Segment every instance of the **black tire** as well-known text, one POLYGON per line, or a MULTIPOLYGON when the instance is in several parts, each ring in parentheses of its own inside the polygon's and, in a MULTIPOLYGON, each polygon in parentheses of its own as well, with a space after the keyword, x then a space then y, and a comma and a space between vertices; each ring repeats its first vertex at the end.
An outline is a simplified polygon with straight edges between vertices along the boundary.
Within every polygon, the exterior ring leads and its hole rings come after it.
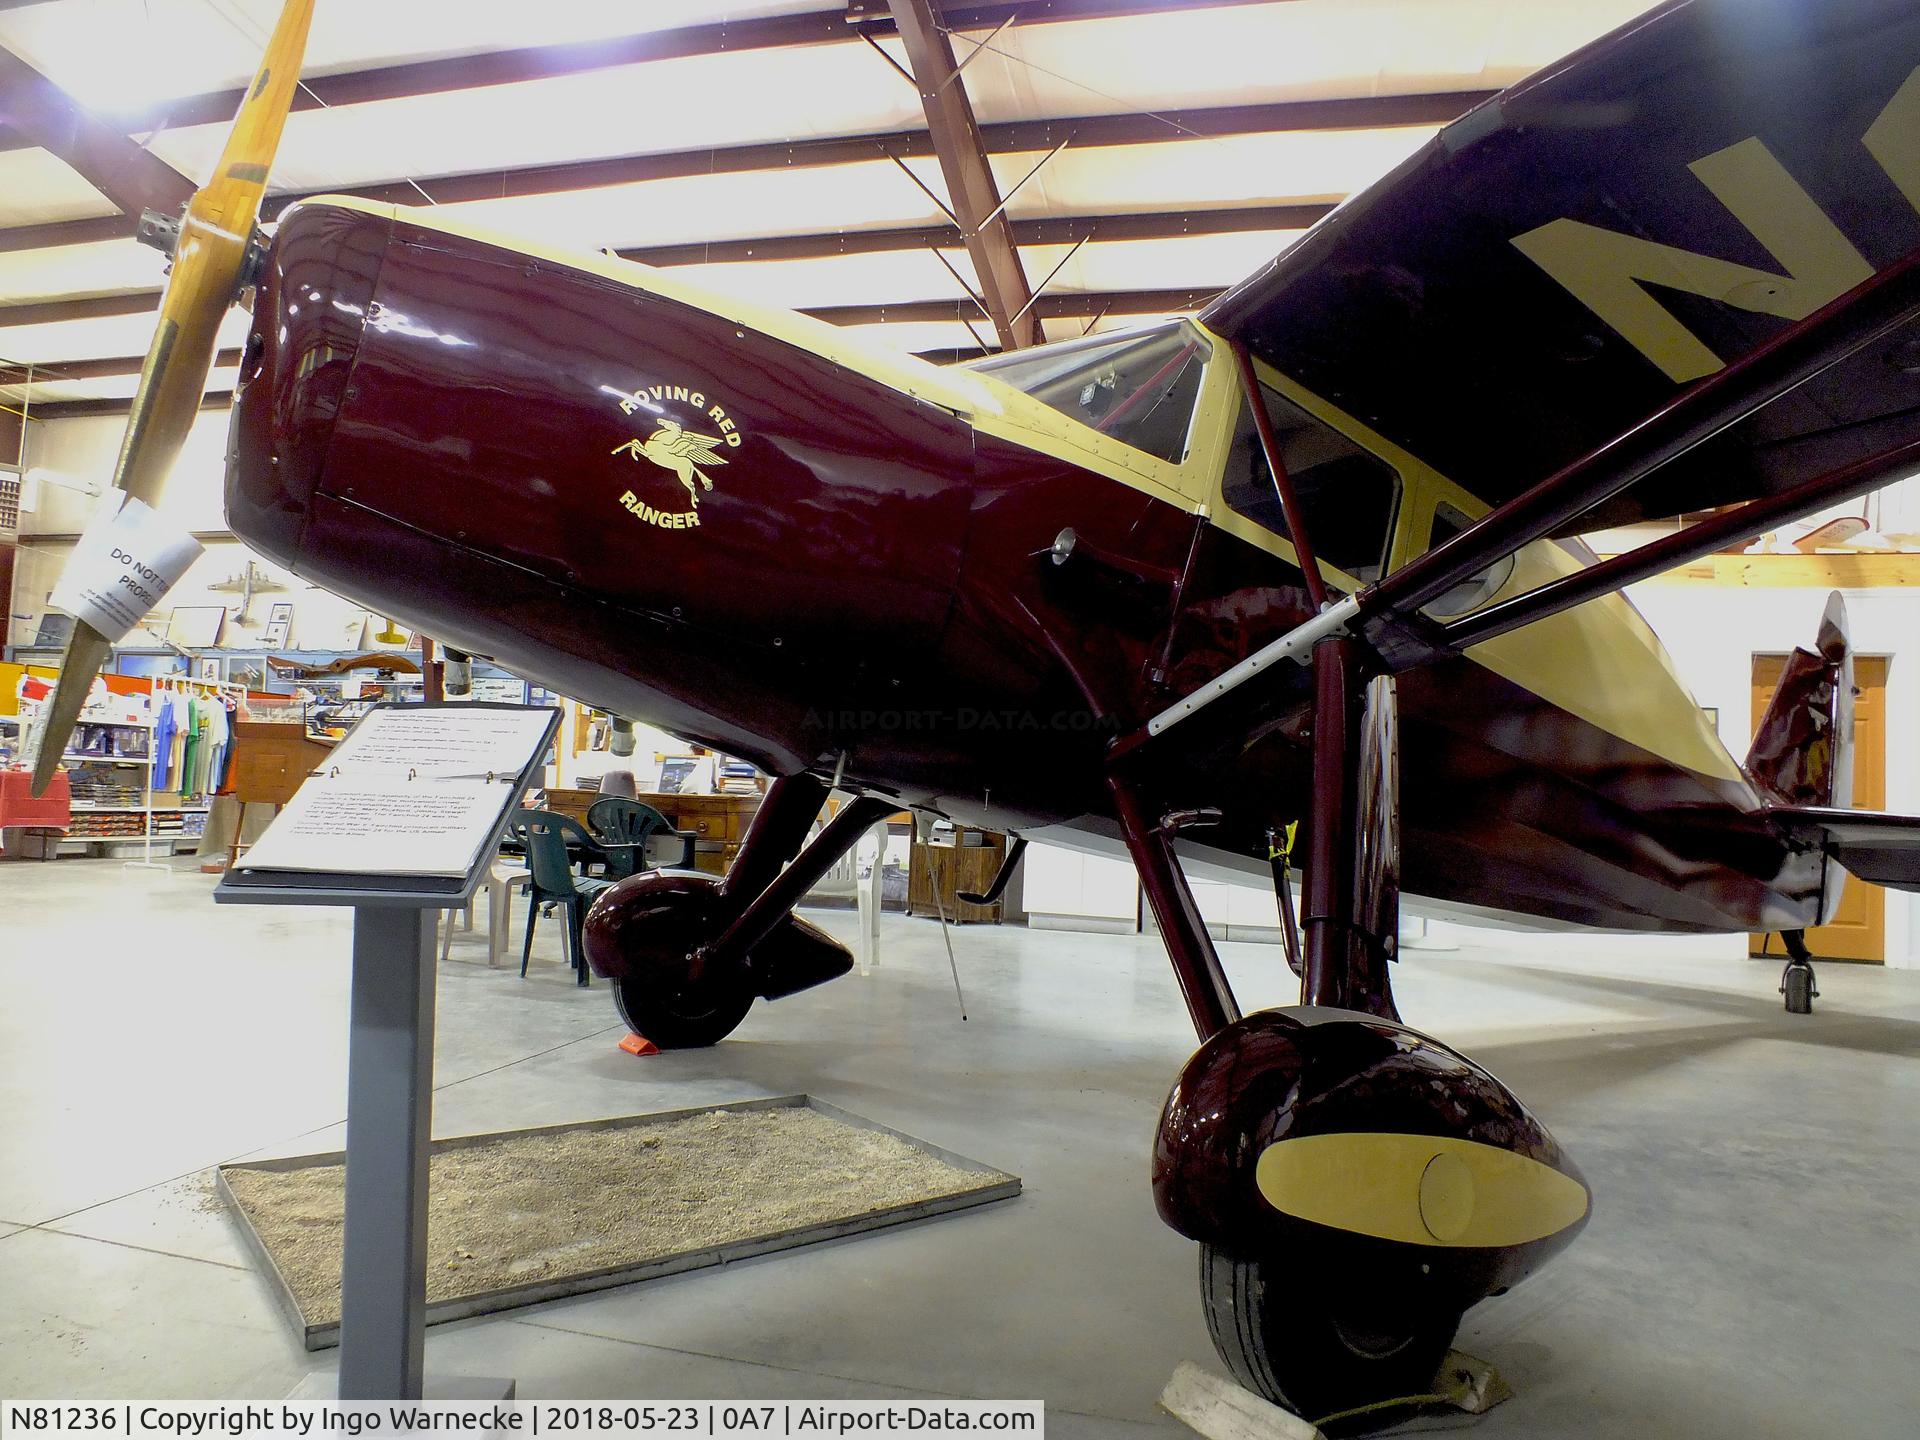
POLYGON ((1420 1304, 1416 1287, 1390 1283, 1388 1277, 1314 1273, 1314 1267, 1276 1259, 1242 1260, 1203 1244, 1200 1255, 1200 1283, 1210 1336, 1220 1357, 1242 1386, 1312 1422, 1372 1402, 1429 1394, 1459 1326, 1461 1311, 1442 1304, 1420 1304))
POLYGON ((694 994, 669 992, 656 978, 629 974, 614 981, 615 999, 619 1014, 628 1027, 663 1050, 711 1047, 731 1033, 747 1015, 755 997, 742 987, 727 985, 709 986, 694 994))
POLYGON ((1790 965, 1785 969, 1781 987, 1785 1000, 1785 1008, 1788 1013, 1799 1014, 1811 1014, 1813 1007, 1812 1002, 1815 994, 1813 970, 1808 965, 1790 965))

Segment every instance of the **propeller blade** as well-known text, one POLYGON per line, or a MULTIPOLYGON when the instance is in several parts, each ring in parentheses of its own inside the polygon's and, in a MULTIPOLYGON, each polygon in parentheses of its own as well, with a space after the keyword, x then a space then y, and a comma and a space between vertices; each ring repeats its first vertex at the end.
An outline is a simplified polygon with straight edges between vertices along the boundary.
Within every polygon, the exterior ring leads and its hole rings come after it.
MULTIPOLYGON (((158 323, 134 399, 113 482, 115 487, 151 505, 156 502, 198 411, 213 360, 219 326, 245 283, 245 268, 268 177, 297 87, 315 0, 287 0, 258 69, 232 125, 212 178, 194 194, 184 215, 158 323)), ((91 685, 110 652, 111 642, 81 621, 67 644, 36 759, 31 790, 40 795, 51 779, 91 685)))
POLYGON ((45 703, 31 788, 33 795, 43 794, 63 754, 93 682, 111 654, 112 643, 82 620, 76 622, 66 644, 54 692, 45 703))
POLYGON ((296 92, 315 0, 286 0, 253 81, 231 127, 212 179, 196 194, 189 207, 189 218, 198 214, 205 226, 233 244, 238 259, 244 259, 282 133, 296 92))

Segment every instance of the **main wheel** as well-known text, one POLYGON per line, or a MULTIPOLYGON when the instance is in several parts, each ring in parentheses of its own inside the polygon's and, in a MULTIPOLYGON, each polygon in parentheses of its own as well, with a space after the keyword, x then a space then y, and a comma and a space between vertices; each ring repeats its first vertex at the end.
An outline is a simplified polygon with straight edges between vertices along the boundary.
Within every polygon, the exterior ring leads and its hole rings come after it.
POLYGON ((1421 1301, 1417 1284, 1395 1284, 1384 1276, 1339 1273, 1277 1259, 1241 1260, 1211 1246, 1201 1245, 1200 1282, 1210 1335, 1218 1353, 1240 1384, 1312 1422, 1375 1401, 1427 1396, 1457 1330, 1462 1312, 1443 1303, 1421 1301))
POLYGON ((722 969, 708 965, 695 981, 693 957, 701 946, 711 944, 724 930, 728 913, 712 876, 652 872, 627 878, 602 894, 587 914, 583 929, 583 950, 596 969, 610 978, 619 1014, 631 1030, 663 1049, 697 1048, 713 1045, 735 1030, 751 1007, 757 991, 744 963, 722 969))
POLYGON ((664 1050, 713 1046, 733 1031, 747 1015, 755 997, 745 987, 721 983, 706 985, 695 991, 673 989, 657 974, 628 973, 615 982, 616 1007, 628 1027, 664 1050))

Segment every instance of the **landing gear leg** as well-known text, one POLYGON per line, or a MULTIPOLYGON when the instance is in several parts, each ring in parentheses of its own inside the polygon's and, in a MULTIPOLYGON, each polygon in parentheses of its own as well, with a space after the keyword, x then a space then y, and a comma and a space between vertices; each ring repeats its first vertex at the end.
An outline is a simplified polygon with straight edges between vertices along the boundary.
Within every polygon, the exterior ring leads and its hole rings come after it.
POLYGON ((1573 1163, 1512 1093, 1464 1056, 1398 1023, 1387 970, 1397 945, 1400 864, 1396 697, 1391 677, 1371 676, 1360 641, 1336 636, 1313 652, 1313 790, 1304 837, 1302 1006, 1245 1015, 1208 1007, 1211 948, 1172 862, 1170 834, 1179 814, 1144 824, 1136 795, 1116 781, 1116 808, 1205 1042, 1186 1066, 1163 1111, 1152 1168, 1156 1205, 1166 1223, 1201 1246, 1200 1285, 1211 1336, 1222 1359, 1245 1386, 1311 1420, 1426 1396, 1464 1312, 1485 1296, 1508 1288, 1573 1240, 1590 1214, 1591 1195, 1573 1163))
POLYGON ((1354 1009, 1398 1020, 1387 966, 1397 947, 1400 888, 1397 699, 1392 677, 1364 678, 1358 641, 1338 636, 1315 646, 1311 808, 1301 914, 1304 943, 1303 1004, 1354 1009))
POLYGON ((614 980, 615 1001, 627 1026, 665 1049, 711 1046, 740 1024, 756 997, 779 998, 847 973, 854 961, 845 947, 792 912, 794 905, 873 824, 896 808, 895 802, 867 797, 852 799, 803 851, 802 844, 828 790, 822 781, 801 774, 774 781, 725 880, 687 872, 658 871, 629 877, 604 894, 585 918, 583 951, 596 970, 614 980))
POLYGON ((1780 933, 1790 958, 1783 972, 1779 989, 1784 998, 1787 1013, 1808 1014, 1812 1012, 1812 1001, 1818 995, 1811 960, 1811 953, 1806 945, 1803 930, 1788 930, 1780 933))
POLYGON ((1203 1042, 1241 1018, 1238 1004, 1173 849, 1172 836, 1177 826, 1175 815, 1150 820, 1143 797, 1130 779, 1115 774, 1109 778, 1117 819, 1161 933, 1195 1030, 1203 1042))
MULTIPOLYGON (((701 963, 725 969, 738 964, 788 918, 793 908, 857 842, 870 827, 898 808, 896 801, 862 795, 849 801, 807 846, 765 884, 726 929, 697 957, 701 963)), ((722 891, 730 894, 739 860, 722 891)))

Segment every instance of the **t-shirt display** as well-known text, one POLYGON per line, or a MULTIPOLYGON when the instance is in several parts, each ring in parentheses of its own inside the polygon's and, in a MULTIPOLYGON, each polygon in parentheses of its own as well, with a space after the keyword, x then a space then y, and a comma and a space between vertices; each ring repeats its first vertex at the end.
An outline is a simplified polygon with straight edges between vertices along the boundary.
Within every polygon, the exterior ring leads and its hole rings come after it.
POLYGON ((154 728, 153 752, 153 789, 160 791, 168 790, 174 774, 172 743, 178 729, 178 718, 175 711, 176 696, 170 691, 162 691, 153 697, 151 708, 154 728))
POLYGON ((197 782, 198 768, 201 761, 204 736, 203 706, 201 702, 188 698, 183 702, 185 714, 182 724, 181 770, 176 787, 183 793, 192 794, 201 793, 197 782))

